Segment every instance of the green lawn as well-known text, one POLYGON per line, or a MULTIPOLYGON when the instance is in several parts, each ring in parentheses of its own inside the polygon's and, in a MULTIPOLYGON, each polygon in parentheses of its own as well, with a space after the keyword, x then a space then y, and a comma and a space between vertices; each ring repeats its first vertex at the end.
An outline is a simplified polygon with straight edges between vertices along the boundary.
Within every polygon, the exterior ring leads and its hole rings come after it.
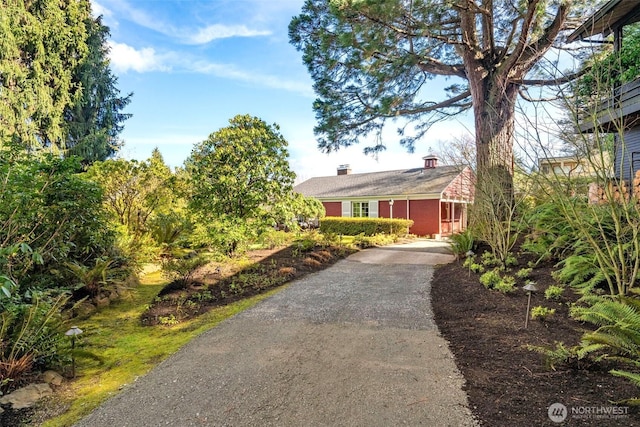
POLYGON ((250 307, 279 290, 276 290, 213 310, 193 320, 170 327, 161 326, 149 327, 141 326, 139 319, 141 314, 166 283, 159 272, 144 276, 141 285, 132 291, 131 297, 109 307, 100 310, 87 319, 78 321, 76 325, 84 331, 77 343, 77 349, 93 354, 102 360, 78 356, 76 366, 76 378, 65 391, 57 397, 70 406, 65 413, 44 423, 43 426, 54 427, 70 426, 120 390, 122 386, 135 380, 198 335, 237 313, 250 307))

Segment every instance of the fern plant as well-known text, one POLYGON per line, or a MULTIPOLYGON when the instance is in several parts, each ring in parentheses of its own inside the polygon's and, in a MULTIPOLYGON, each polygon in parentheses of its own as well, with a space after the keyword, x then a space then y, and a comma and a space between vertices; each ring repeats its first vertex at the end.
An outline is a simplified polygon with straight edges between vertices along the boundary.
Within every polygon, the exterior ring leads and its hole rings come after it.
POLYGON ((603 272, 597 263, 594 255, 571 255, 556 265, 561 268, 556 272, 555 277, 561 282, 569 285, 576 289, 579 293, 586 294, 592 292, 598 286, 604 284, 606 280, 603 272))
MULTIPOLYGON (((585 333, 582 338, 582 343, 574 350, 579 357, 596 356, 597 359, 607 359, 617 361, 629 366, 633 369, 640 369, 640 299, 634 297, 588 296, 581 299, 587 306, 574 306, 570 312, 572 316, 579 320, 591 323, 599 327, 596 331, 585 333)), ((623 370, 610 370, 611 374, 628 379, 640 387, 640 372, 634 372, 623 370)))
POLYGON ((585 333, 583 337, 583 346, 588 345, 594 350, 606 349, 611 358, 640 367, 640 299, 632 297, 608 297, 588 296, 581 299, 587 306, 573 306, 570 313, 576 319, 594 324, 599 327, 596 331, 585 333))
POLYGON ((468 229, 462 232, 453 234, 450 236, 451 244, 451 249, 454 254, 458 258, 464 255, 473 249, 474 245, 474 239, 472 234, 468 229))
POLYGON ((113 260, 99 259, 95 259, 95 265, 92 267, 85 266, 74 262, 70 262, 65 264, 68 270, 79 283, 78 288, 80 289, 84 288, 92 298, 96 298, 103 289, 113 283, 113 281, 111 277, 113 260))

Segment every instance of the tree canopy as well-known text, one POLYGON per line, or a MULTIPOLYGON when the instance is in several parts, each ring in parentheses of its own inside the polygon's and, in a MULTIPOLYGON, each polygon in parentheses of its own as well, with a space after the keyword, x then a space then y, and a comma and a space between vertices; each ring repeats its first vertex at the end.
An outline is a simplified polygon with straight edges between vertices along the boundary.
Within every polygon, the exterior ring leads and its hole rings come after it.
POLYGON ((102 161, 114 155, 119 149, 122 144, 118 138, 123 129, 123 123, 132 115, 121 112, 130 102, 132 94, 122 97, 117 86, 117 79, 111 72, 108 55, 109 51, 107 41, 109 34, 109 28, 102 24, 101 17, 95 18, 88 16, 85 20, 87 35, 88 50, 87 54, 74 70, 72 82, 80 87, 80 93, 78 99, 73 104, 66 107, 64 115, 65 123, 65 139, 64 148, 67 155, 78 155, 86 165, 96 161, 102 161))
POLYGON ((569 79, 552 75, 542 76, 537 66, 549 50, 562 42, 563 32, 576 23, 569 18, 582 16, 584 2, 559 0, 533 0, 522 2, 499 0, 306 0, 300 15, 293 18, 289 26, 290 40, 303 54, 303 59, 314 81, 317 97, 314 106, 318 123, 315 129, 320 149, 327 152, 357 143, 368 134, 376 135, 375 143, 365 148, 365 152, 376 152, 386 149, 381 134, 384 125, 399 118, 406 120, 399 129, 402 144, 413 151, 415 141, 422 137, 433 123, 470 109, 474 112, 479 182, 486 176, 499 177, 501 191, 509 193, 512 183, 515 104, 520 90, 527 85, 559 84, 569 79), (430 83, 435 76, 446 76, 451 83, 438 100, 430 83))
POLYGON ((78 64, 87 53, 85 18, 89 16, 90 6, 88 0, 59 0, 54 6, 49 2, 25 2, 17 0, 0 0, 0 142, 13 142, 32 148, 50 144, 59 145, 63 142, 63 115, 65 108, 76 100, 80 87, 73 82, 73 73, 78 64))
MULTIPOLYGON (((193 211, 211 223, 223 224, 220 230, 228 230, 246 227, 248 220, 256 230, 265 225, 272 225, 276 219, 277 205, 287 202, 291 197, 295 175, 289 167, 288 159, 287 142, 279 132, 278 124, 268 125, 261 119, 247 115, 238 115, 231 119, 228 126, 213 133, 203 142, 196 145, 186 163, 190 176, 191 197, 190 206, 193 211), (233 223, 234 227, 229 227, 229 223, 233 223)), ((235 250, 236 242, 232 242, 230 251, 235 250)))
POLYGON ((0 146, 10 145, 32 151, 42 148, 81 156, 85 164, 104 159, 114 154, 119 145, 117 137, 122 130, 122 123, 130 116, 121 112, 130 100, 130 95, 120 98, 116 80, 109 67, 107 40, 109 29, 103 25, 100 18, 92 18, 89 0, 34 1, 0 0, 0 146))

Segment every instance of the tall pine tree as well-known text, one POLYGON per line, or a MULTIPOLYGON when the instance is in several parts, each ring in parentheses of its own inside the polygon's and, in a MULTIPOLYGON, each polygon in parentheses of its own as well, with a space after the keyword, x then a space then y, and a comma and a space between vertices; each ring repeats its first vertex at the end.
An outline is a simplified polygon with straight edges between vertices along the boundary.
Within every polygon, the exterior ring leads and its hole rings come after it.
POLYGON ((118 137, 123 128, 123 122, 132 115, 121 112, 129 104, 132 94, 122 97, 117 86, 117 78, 112 74, 108 57, 109 49, 107 43, 109 35, 109 28, 102 24, 101 16, 96 19, 88 17, 86 21, 88 53, 75 69, 73 79, 74 84, 80 87, 80 95, 76 102, 65 109, 66 134, 65 147, 67 155, 78 155, 86 165, 98 160, 102 161, 112 156, 118 151, 122 144, 118 137))
POLYGON ((74 71, 87 53, 87 36, 85 22, 90 13, 89 0, 30 1, 16 0, 0 0, 0 147, 10 144, 31 150, 43 147, 58 148, 64 144, 64 110, 74 103, 80 92, 78 85, 73 82, 74 71))

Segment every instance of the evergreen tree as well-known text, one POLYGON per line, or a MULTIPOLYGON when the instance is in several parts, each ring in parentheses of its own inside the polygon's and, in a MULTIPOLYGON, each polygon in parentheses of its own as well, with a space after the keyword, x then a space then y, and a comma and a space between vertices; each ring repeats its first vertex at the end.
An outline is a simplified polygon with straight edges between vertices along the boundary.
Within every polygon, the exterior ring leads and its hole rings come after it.
POLYGON ((11 144, 31 150, 46 147, 58 150, 64 143, 64 110, 77 100, 81 92, 78 84, 73 81, 73 75, 78 65, 87 54, 87 35, 85 22, 90 13, 89 0, 30 1, 13 0, 0 0, 0 146, 11 144))
POLYGON ((465 0, 306 0, 301 13, 291 21, 289 29, 291 42, 303 53, 303 59, 314 81, 317 98, 313 106, 319 121, 315 129, 321 150, 329 152, 358 143, 367 134, 376 135, 376 142, 364 152, 378 152, 386 149, 380 133, 386 123, 402 118, 415 125, 415 132, 410 134, 408 125, 400 126, 401 142, 411 150, 415 141, 423 136, 433 123, 471 109, 474 115, 478 182, 476 196, 490 201, 505 199, 508 205, 513 189, 513 148, 516 100, 523 89, 530 85, 556 85, 570 80, 571 76, 540 75, 540 63, 549 50, 560 46, 567 31, 575 27, 575 19, 583 19, 585 5, 594 6, 593 2, 560 0, 547 1, 465 0), (444 76, 452 82, 439 99, 430 83, 435 76, 444 76))
POLYGON ((123 128, 123 122, 132 115, 121 113, 131 100, 131 93, 124 97, 119 96, 120 92, 117 87, 117 78, 111 72, 108 56, 109 52, 107 42, 109 35, 109 28, 102 24, 101 16, 96 19, 88 17, 86 21, 88 53, 75 69, 73 78, 74 84, 81 88, 79 99, 73 105, 69 105, 65 111, 66 131, 66 155, 78 155, 86 165, 98 161, 102 161, 112 156, 118 151, 122 144, 118 137, 123 128))

